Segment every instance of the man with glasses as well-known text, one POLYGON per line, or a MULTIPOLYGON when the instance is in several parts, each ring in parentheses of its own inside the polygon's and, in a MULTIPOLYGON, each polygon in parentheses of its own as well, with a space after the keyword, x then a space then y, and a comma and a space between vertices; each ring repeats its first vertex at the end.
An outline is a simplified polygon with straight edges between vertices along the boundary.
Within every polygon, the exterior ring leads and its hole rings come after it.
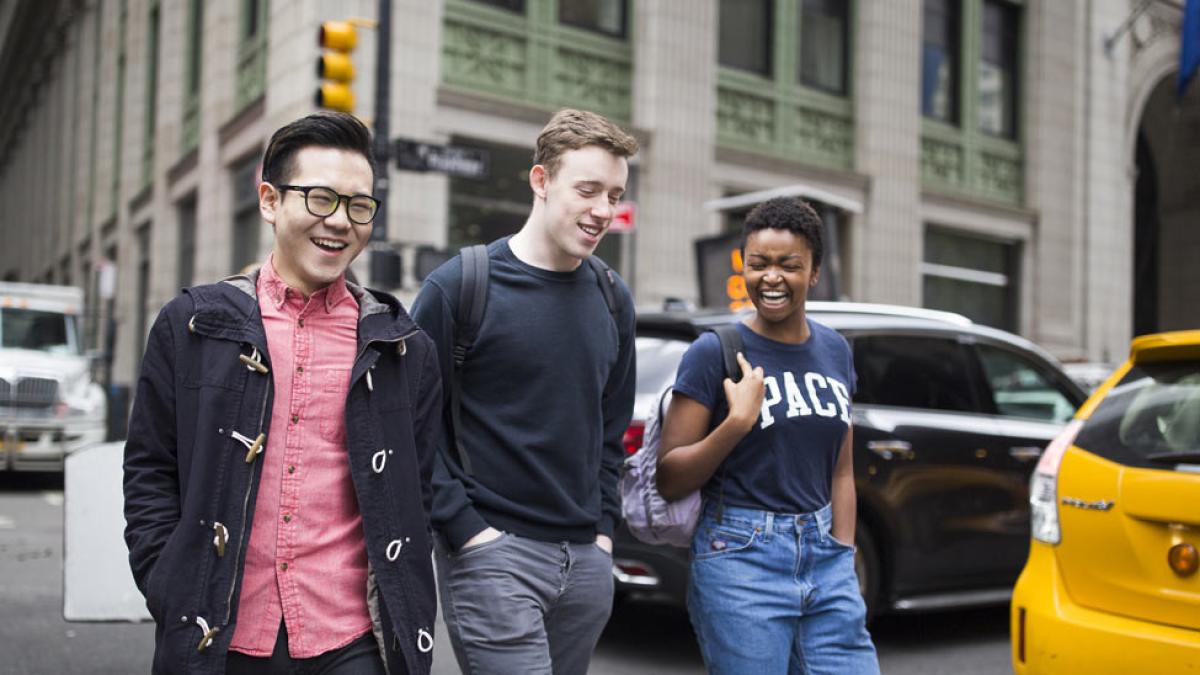
POLYGON ((163 309, 151 330, 138 383, 125 455, 125 532, 133 575, 157 624, 154 673, 268 673, 319 672, 334 675, 429 673, 436 606, 429 531, 430 483, 442 400, 435 348, 394 297, 346 282, 346 269, 367 243, 380 202, 371 195, 374 176, 369 131, 351 115, 323 112, 290 123, 274 133, 264 155, 259 210, 274 232, 274 248, 256 273, 187 289, 163 309))

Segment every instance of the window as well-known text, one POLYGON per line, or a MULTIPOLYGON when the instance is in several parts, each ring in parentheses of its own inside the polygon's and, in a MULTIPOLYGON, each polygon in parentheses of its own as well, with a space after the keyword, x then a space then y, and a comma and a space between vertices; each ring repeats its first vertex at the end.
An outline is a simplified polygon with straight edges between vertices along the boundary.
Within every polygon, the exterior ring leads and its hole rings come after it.
POLYGON ((251 104, 263 95, 265 82, 267 34, 266 28, 268 0, 241 0, 241 14, 237 60, 236 101, 239 109, 251 104))
POLYGON ((0 343, 4 348, 21 349, 58 354, 72 354, 80 351, 74 340, 74 332, 69 330, 69 323, 74 320, 73 316, 59 312, 34 310, 15 307, 0 309, 0 343))
POLYGON ((771 75, 772 17, 772 0, 720 0, 719 15, 719 40, 718 51, 720 64, 726 66, 767 76, 771 75))
POLYGON ((148 184, 152 178, 155 143, 154 139, 156 124, 157 103, 156 99, 158 68, 158 54, 160 31, 160 6, 155 2, 151 7, 148 20, 145 113, 142 172, 143 184, 148 184))
POLYGON ((717 105, 716 109, 717 141, 726 148, 839 170, 853 170, 855 130, 853 107, 850 100, 851 20, 853 0, 719 0, 717 105))
POLYGON ((517 13, 524 13, 525 9, 525 0, 472 0, 479 4, 487 5, 517 13))
POLYGON ((120 0, 118 11, 118 38, 117 53, 116 92, 114 117, 113 144, 113 163, 110 174, 112 199, 111 205, 112 211, 110 216, 115 217, 119 198, 121 169, 122 165, 124 100, 125 96, 126 54, 126 31, 128 20, 128 0, 120 0))
POLYGON ((249 265, 259 260, 259 235, 263 224, 258 207, 257 187, 260 169, 257 155, 252 155, 234 167, 232 171, 233 187, 233 231, 230 264, 230 273, 237 273, 249 265))
POLYGON ((1019 245, 986 239, 931 227, 926 233, 924 261, 922 265, 923 283, 923 303, 925 307, 960 313, 979 323, 1015 332, 1017 328, 1017 288, 1015 284, 1019 245))
POLYGON ((947 411, 974 412, 980 411, 969 377, 969 360, 964 346, 951 339, 896 335, 866 335, 853 338, 854 361, 858 380, 854 399, 856 403, 947 411))
POLYGON ((924 0, 923 16, 922 81, 921 109, 924 116, 952 124, 958 124, 959 48, 960 29, 959 0, 924 0))
POLYGON ((135 319, 134 325, 137 332, 132 342, 135 350, 135 363, 141 363, 144 354, 143 347, 149 332, 149 307, 151 254, 150 223, 144 223, 138 229, 136 235, 138 261, 136 269, 136 304, 134 309, 135 319))
POLYGON ((622 39, 626 34, 626 25, 627 4, 626 0, 558 0, 559 21, 563 24, 590 30, 622 39))
POLYGON ((199 101, 202 77, 203 45, 203 11, 204 3, 200 0, 189 0, 187 45, 184 84, 184 95, 183 146, 185 151, 197 146, 199 137, 199 101))
POLYGON ((996 413, 1000 415, 1064 423, 1072 417, 1077 405, 1054 381, 1045 368, 1020 355, 989 344, 978 344, 977 349, 990 389, 996 413))
POLYGON ((197 199, 193 196, 182 202, 178 208, 179 230, 178 234, 177 263, 177 288, 185 288, 193 285, 196 248, 196 219, 197 199))
POLYGON ((1110 391, 1084 424, 1074 444, 1105 459, 1128 466, 1169 470, 1180 470, 1184 464, 1194 464, 1197 450, 1200 446, 1200 361, 1183 360, 1143 363, 1134 366, 1110 391))
POLYGON ((801 10, 800 24, 799 65, 799 79, 802 84, 843 96, 847 90, 848 1, 844 0, 804 0, 801 10))
POLYGON ((245 0, 244 5, 243 28, 243 40, 249 41, 255 39, 259 33, 260 0, 245 0))
POLYGON ((486 180, 450 177, 449 200, 449 247, 451 251, 478 243, 486 243, 517 232, 524 223, 529 213, 532 196, 528 182, 531 153, 528 149, 480 142, 455 137, 450 143, 459 146, 478 147, 486 150, 491 156, 491 176, 486 180))
POLYGON ((1018 16, 1017 9, 1004 0, 986 0, 983 5, 981 28, 981 50, 978 66, 979 109, 978 116, 979 130, 985 133, 1006 138, 1015 138, 1017 133, 1017 50, 1018 16))

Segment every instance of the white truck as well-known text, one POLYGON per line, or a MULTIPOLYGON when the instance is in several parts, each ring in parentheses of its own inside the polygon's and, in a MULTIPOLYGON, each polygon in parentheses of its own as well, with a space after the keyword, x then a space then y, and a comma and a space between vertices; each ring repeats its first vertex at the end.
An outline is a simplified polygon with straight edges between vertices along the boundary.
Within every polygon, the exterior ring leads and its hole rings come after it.
POLYGON ((83 305, 83 292, 80 288, 34 284, 0 282, 0 470, 31 471, 61 471, 67 454, 87 445, 104 441, 106 427, 106 398, 102 389, 91 377, 91 361, 83 352, 79 321, 83 305))

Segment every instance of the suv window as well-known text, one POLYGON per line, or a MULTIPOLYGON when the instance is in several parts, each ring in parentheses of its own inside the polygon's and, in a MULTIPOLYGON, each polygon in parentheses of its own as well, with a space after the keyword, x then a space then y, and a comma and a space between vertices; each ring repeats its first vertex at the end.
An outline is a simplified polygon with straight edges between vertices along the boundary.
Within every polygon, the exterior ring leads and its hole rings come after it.
POLYGON ((965 347, 954 340, 934 337, 869 335, 854 337, 854 357, 857 376, 856 403, 884 405, 938 410, 974 412, 979 410, 968 375, 969 363, 965 347))
POLYGON ((1075 442, 1077 446, 1112 461, 1131 466, 1166 468, 1182 463, 1200 463, 1200 361, 1156 363, 1134 366, 1107 395, 1083 426, 1075 442))
POLYGON ((1064 423, 1071 418, 1076 408, 1072 400, 1044 373, 1042 368, 1026 357, 988 344, 979 344, 977 348, 997 414, 1001 415, 1064 423))

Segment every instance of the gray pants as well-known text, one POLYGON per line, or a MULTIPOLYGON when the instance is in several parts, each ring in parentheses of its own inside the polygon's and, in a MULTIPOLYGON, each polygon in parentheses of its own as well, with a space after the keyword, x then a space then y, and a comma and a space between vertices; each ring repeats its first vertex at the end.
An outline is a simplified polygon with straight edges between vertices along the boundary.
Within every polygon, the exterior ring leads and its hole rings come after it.
POLYGON ((440 600, 446 627, 459 665, 465 675, 582 675, 587 672, 590 658, 611 611, 613 594, 612 557, 593 543, 549 543, 506 534, 497 539, 452 555, 439 540, 436 555, 440 600))

